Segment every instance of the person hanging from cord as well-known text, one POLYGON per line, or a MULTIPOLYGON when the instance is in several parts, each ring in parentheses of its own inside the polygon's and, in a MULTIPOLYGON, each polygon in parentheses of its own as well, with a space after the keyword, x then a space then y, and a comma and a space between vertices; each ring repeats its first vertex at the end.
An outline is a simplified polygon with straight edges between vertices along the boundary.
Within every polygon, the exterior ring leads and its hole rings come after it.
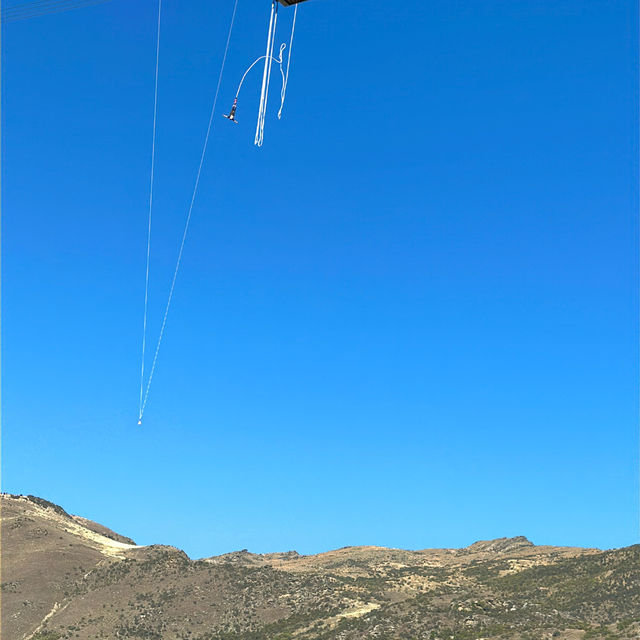
POLYGON ((284 89, 286 78, 282 67, 283 61, 283 52, 286 47, 286 43, 282 43, 280 49, 278 58, 271 56, 263 55, 256 59, 247 69, 243 75, 238 86, 231 109, 229 114, 223 114, 223 117, 237 124, 238 122, 235 116, 237 108, 239 94, 245 79, 253 67, 259 62, 264 59, 270 59, 270 61, 279 64, 283 82, 283 87, 284 89))

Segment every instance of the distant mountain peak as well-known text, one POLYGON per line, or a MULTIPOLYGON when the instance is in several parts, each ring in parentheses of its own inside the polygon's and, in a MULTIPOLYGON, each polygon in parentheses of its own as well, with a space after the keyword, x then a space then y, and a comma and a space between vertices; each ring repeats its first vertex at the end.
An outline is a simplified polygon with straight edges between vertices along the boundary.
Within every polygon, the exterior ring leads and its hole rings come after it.
POLYGON ((511 552, 510 551, 527 547, 534 547, 535 545, 524 536, 517 536, 513 537, 505 537, 484 541, 477 541, 465 549, 470 552, 501 553, 511 552))

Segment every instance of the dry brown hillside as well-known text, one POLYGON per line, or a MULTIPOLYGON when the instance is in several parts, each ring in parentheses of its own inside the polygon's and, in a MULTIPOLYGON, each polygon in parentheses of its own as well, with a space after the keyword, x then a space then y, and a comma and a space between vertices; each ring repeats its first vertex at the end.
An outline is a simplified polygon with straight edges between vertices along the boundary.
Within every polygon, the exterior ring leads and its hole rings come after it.
POLYGON ((165 546, 136 546, 133 541, 89 520, 66 513, 61 507, 36 497, 2 494, 2 640, 114 639, 118 638, 214 640, 349 640, 363 638, 410 640, 475 640, 493 638, 545 639, 640 638, 640 546, 608 551, 589 549, 535 546, 524 537, 478 542, 465 549, 443 549, 412 551, 374 547, 349 547, 312 556, 301 556, 294 552, 259 555, 241 551, 195 561, 176 548, 165 546))

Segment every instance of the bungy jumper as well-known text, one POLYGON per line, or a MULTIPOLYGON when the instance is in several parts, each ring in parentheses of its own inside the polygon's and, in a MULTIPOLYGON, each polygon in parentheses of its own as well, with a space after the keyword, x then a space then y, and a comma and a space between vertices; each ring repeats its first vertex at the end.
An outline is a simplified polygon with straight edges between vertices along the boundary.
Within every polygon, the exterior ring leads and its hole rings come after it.
POLYGON ((222 115, 233 123, 238 123, 236 116, 239 94, 245 79, 253 67, 264 59, 263 76, 254 144, 259 147, 263 145, 264 129, 271 73, 272 63, 278 63, 282 79, 281 98, 280 108, 278 112, 278 119, 281 119, 288 84, 292 47, 296 23, 298 4, 307 0, 272 0, 265 55, 259 57, 251 63, 244 73, 239 83, 230 112, 222 115), (285 42, 280 45, 278 58, 273 55, 275 43, 278 14, 278 3, 286 7, 294 6, 294 12, 287 58, 286 69, 283 68, 283 54, 287 46, 285 42))

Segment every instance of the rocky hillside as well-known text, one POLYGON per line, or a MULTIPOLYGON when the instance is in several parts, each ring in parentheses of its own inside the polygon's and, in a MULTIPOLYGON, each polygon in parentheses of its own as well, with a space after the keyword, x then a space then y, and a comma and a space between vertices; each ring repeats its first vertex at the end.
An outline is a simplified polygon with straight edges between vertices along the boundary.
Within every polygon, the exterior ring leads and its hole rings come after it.
POLYGON ((474 640, 494 638, 541 639, 640 638, 640 545, 612 551, 536 546, 523 537, 478 542, 467 548, 411 551, 373 547, 350 547, 306 557, 293 552, 259 555, 243 551, 195 561, 179 550, 168 546, 136 546, 133 541, 89 520, 71 515, 58 506, 36 497, 2 495, 2 640, 112 639, 116 638, 206 640, 353 640, 363 638, 410 640, 474 640))

